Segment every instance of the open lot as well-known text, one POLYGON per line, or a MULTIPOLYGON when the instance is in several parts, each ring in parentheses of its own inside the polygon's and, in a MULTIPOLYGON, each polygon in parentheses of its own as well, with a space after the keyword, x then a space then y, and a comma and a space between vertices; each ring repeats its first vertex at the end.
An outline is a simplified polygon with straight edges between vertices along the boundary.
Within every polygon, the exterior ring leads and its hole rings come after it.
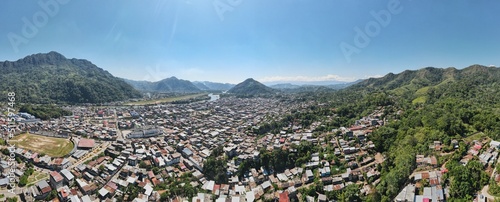
POLYGON ((177 96, 164 98, 151 100, 147 100, 134 102, 125 103, 125 105, 144 105, 161 103, 165 103, 183 100, 186 100, 203 96, 207 95, 207 93, 198 93, 200 94, 196 94, 177 96))
POLYGON ((38 171, 34 171, 34 173, 30 176, 28 177, 28 181, 27 186, 33 185, 37 182, 43 179, 45 179, 49 177, 49 174, 38 171))
POLYGON ((43 136, 26 133, 16 136, 9 141, 11 144, 15 144, 17 147, 33 151, 34 152, 43 153, 49 156, 54 157, 60 157, 64 156, 70 152, 71 152, 74 146, 72 142, 68 139, 56 138, 43 136))

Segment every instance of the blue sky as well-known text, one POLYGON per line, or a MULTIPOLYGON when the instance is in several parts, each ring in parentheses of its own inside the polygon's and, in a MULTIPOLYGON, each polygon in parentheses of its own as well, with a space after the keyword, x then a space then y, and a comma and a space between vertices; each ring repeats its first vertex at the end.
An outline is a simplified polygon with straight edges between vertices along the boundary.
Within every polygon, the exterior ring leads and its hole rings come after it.
POLYGON ((0 60, 15 60, 34 53, 56 51, 70 58, 80 58, 87 59, 116 76, 137 80, 158 80, 172 76, 190 80, 238 83, 249 77, 265 82, 321 81, 330 80, 348 81, 431 66, 444 68, 449 67, 463 68, 473 64, 493 65, 500 66, 500 31, 498 10, 500 2, 491 0, 479 1, 384 0, 378 1, 334 0, 277 0, 273 1, 255 0, 225 0, 105 1, 49 0, 29 1, 5 0, 0 9, 0 60), (38 30, 24 33, 23 29, 32 23, 38 30), (365 36, 370 41, 356 44, 361 35, 365 36), (379 22, 372 13, 385 13, 379 22), (355 32, 358 27, 362 34, 355 32), (44 4, 51 5, 44 9, 44 4))

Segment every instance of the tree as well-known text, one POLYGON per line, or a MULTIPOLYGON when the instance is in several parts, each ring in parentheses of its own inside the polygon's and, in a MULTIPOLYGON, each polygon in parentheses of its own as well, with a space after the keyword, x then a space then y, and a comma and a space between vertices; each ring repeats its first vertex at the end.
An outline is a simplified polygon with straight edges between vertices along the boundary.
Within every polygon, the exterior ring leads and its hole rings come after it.
POLYGON ((45 200, 50 201, 56 198, 57 196, 57 190, 51 190, 50 194, 49 194, 45 200))
POLYGON ((13 197, 11 198, 9 197, 5 199, 9 202, 17 202, 18 200, 18 198, 17 197, 13 197))
POLYGON ((160 201, 169 201, 166 199, 169 199, 168 194, 168 192, 166 191, 160 195, 160 201))
POLYGON ((23 174, 20 178, 18 185, 21 187, 23 187, 27 184, 28 180, 28 176, 24 175, 23 174))
POLYGON ((359 196, 359 189, 357 185, 356 184, 352 184, 347 186, 342 190, 342 194, 345 200, 343 201, 361 201, 361 200, 359 196))

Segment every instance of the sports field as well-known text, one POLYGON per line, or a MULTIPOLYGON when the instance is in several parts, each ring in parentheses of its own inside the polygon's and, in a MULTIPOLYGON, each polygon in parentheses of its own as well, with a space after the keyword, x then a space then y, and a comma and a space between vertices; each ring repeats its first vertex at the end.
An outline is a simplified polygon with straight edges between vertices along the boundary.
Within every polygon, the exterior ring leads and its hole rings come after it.
POLYGON ((43 153, 49 156, 54 157, 61 157, 66 155, 71 152, 74 146, 72 142, 68 139, 49 137, 44 136, 25 133, 14 137, 9 141, 10 145, 15 144, 15 146, 21 148, 33 151, 34 152, 43 153))

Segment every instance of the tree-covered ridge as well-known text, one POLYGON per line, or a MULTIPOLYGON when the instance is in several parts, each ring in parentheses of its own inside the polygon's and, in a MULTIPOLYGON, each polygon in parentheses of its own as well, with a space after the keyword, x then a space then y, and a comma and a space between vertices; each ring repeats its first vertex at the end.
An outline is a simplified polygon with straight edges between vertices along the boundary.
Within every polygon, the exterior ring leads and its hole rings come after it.
POLYGON ((375 143, 377 151, 385 153, 388 158, 384 163, 381 170, 382 175, 380 183, 376 186, 376 193, 372 196, 374 201, 388 201, 395 197, 407 182, 409 176, 415 167, 415 155, 419 154, 428 155, 434 153, 428 146, 435 141, 441 141, 445 146, 444 151, 455 152, 452 158, 446 161, 446 167, 450 170, 445 176, 449 183, 450 196, 448 200, 461 199, 472 199, 473 195, 487 183, 488 179, 481 164, 475 159, 464 167, 458 163, 469 146, 467 141, 461 143, 460 149, 455 151, 450 148, 451 140, 457 140, 461 142, 472 135, 483 134, 487 137, 496 140, 500 140, 500 105, 496 100, 500 100, 500 92, 498 88, 500 80, 500 68, 475 65, 461 70, 451 68, 445 69, 427 68, 416 71, 406 71, 398 75, 391 74, 379 79, 371 79, 354 86, 346 91, 363 95, 353 105, 367 105, 361 101, 376 94, 383 95, 389 102, 378 103, 382 106, 394 108, 394 121, 374 132, 371 138, 375 143))
POLYGON ((0 62, 0 70, 2 73, 0 76, 0 92, 4 93, 9 92, 16 92, 16 102, 27 103, 100 103, 125 100, 131 98, 135 98, 140 97, 140 93, 120 79, 115 77, 108 72, 96 66, 87 60, 75 59, 68 59, 56 52, 52 52, 45 54, 34 54, 13 62, 10 61, 0 62))
POLYGON ((28 113, 34 116, 43 120, 47 120, 53 118, 58 118, 64 116, 68 116, 72 115, 72 112, 63 109, 54 105, 37 105, 25 104, 20 107, 19 112, 23 112, 28 113))
MULTIPOLYGON (((295 125, 305 126, 312 121, 321 121, 322 126, 316 128, 315 132, 327 132, 342 126, 351 126, 355 120, 368 115, 376 109, 383 109, 382 119, 387 120, 386 125, 374 130, 369 139, 374 142, 376 151, 383 153, 386 159, 379 167, 381 174, 380 182, 374 188, 375 193, 363 198, 362 201, 392 201, 405 185, 411 182, 410 176, 416 169, 416 155, 428 156, 433 155, 438 156, 439 164, 445 164, 449 172, 444 177, 443 186, 449 188, 450 197, 446 201, 454 201, 458 199, 469 199, 488 182, 488 175, 476 156, 464 167, 459 162, 473 145, 472 140, 484 141, 489 140, 500 140, 500 92, 497 87, 500 83, 500 68, 475 65, 461 70, 450 68, 446 69, 428 68, 415 71, 406 71, 400 74, 390 74, 384 77, 376 79, 370 79, 337 92, 312 95, 302 99, 311 99, 323 104, 296 112, 291 113, 280 120, 264 124, 253 130, 256 134, 276 133, 284 127, 295 125), (429 148, 435 141, 440 141, 443 146, 442 152, 452 154, 447 156, 441 156, 441 153, 429 148), (460 144, 460 149, 455 149, 451 146, 453 140, 457 140, 460 144)), ((490 187, 498 189, 496 185, 490 187)))
POLYGON ((251 78, 250 78, 238 84, 229 90, 228 93, 234 94, 238 96, 252 96, 267 95, 271 95, 276 93, 276 92, 273 88, 268 87, 261 83, 251 78))
POLYGON ((175 77, 171 77, 158 81, 154 82, 144 81, 137 81, 124 79, 124 81, 133 86, 135 89, 146 92, 150 92, 171 93, 197 93, 203 91, 195 85, 191 81, 179 79, 175 77))

